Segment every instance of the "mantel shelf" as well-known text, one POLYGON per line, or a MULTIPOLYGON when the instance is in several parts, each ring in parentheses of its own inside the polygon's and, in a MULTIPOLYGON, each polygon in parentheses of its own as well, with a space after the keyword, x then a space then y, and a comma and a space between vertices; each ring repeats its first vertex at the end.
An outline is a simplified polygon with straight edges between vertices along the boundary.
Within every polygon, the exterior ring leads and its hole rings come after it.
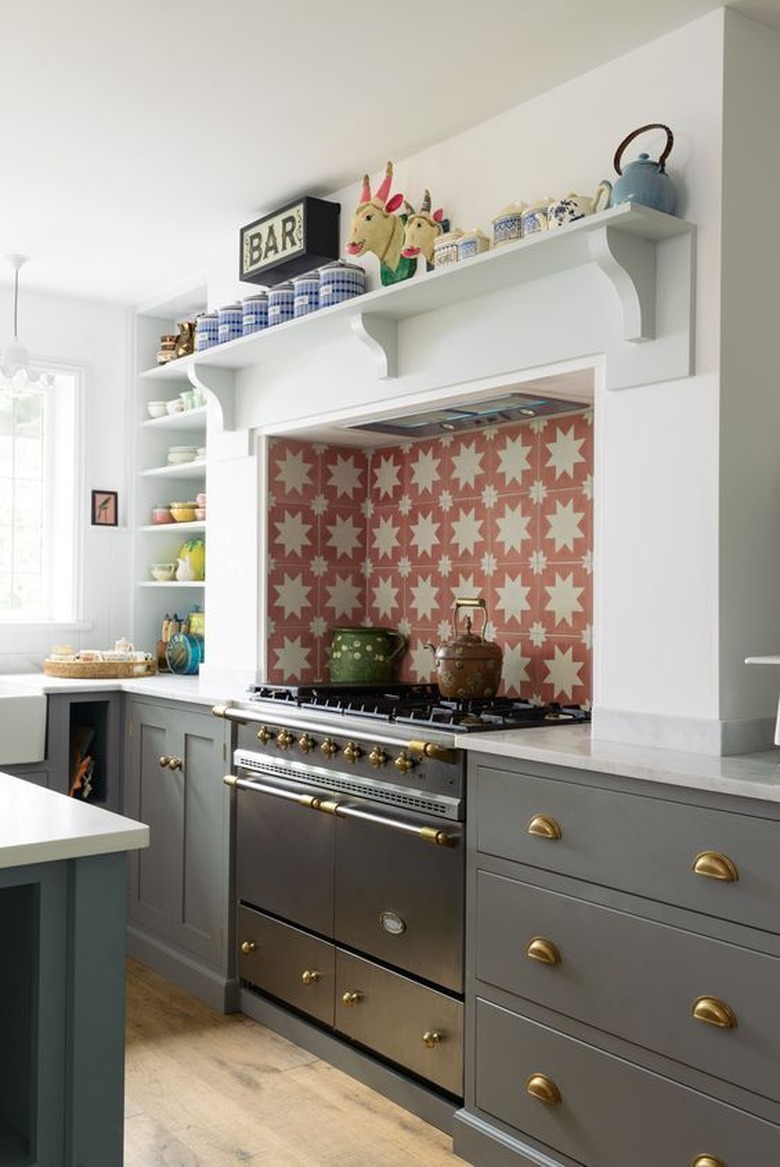
POLYGON ((196 379, 208 385, 210 369, 236 371, 299 352, 302 345, 312 346, 326 343, 350 331, 368 346, 376 359, 378 376, 385 378, 396 376, 396 326, 401 320, 593 262, 612 280, 623 307, 623 338, 630 343, 655 337, 655 245, 671 237, 694 236, 693 224, 635 204, 622 204, 555 230, 536 234, 390 287, 383 287, 345 302, 222 345, 218 345, 145 372, 143 377, 162 380, 196 379))

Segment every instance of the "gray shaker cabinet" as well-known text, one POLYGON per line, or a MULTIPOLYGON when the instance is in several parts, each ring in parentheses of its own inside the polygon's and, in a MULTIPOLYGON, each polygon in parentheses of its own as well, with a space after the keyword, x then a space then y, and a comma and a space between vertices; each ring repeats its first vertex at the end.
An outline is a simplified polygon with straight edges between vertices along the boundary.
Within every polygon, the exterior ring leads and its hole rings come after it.
POLYGON ((128 697, 126 713, 125 789, 124 813, 150 826, 150 847, 129 857, 128 932, 130 954, 219 1009, 232 1008, 230 894, 230 800, 222 779, 229 770, 229 724, 213 717, 209 709, 179 702, 128 697))
POLYGON ((775 804, 477 754, 470 759, 467 881, 466 1102, 456 1121, 455 1152, 483 1167, 754 1167, 759 1163, 780 1163, 780 1026, 776 1004, 780 986, 780 811, 775 804))

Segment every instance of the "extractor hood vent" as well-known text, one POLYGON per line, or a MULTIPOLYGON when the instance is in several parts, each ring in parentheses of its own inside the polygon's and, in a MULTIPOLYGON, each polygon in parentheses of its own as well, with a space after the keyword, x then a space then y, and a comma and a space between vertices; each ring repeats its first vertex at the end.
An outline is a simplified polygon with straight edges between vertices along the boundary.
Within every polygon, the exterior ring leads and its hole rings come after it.
POLYGON ((467 430, 473 430, 510 422, 526 421, 535 418, 587 408, 587 402, 517 393, 510 393, 497 398, 467 404, 442 407, 415 414, 378 421, 355 424, 348 428, 411 438, 441 435, 467 430))

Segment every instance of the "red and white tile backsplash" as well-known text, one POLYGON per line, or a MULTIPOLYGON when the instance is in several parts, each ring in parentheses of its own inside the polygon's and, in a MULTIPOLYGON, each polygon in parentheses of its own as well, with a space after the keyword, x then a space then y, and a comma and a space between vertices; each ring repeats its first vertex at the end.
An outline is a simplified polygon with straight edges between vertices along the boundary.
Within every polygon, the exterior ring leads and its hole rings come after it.
POLYGON ((365 624, 397 628, 409 638, 409 649, 401 659, 400 678, 413 681, 433 679, 433 654, 424 645, 453 639, 453 603, 458 596, 484 596, 491 617, 486 636, 503 647, 502 691, 543 700, 589 702, 591 697, 593 412, 586 412, 494 427, 478 432, 426 439, 371 451, 276 438, 269 442, 269 624, 266 673, 270 683, 326 679, 332 627, 365 624))

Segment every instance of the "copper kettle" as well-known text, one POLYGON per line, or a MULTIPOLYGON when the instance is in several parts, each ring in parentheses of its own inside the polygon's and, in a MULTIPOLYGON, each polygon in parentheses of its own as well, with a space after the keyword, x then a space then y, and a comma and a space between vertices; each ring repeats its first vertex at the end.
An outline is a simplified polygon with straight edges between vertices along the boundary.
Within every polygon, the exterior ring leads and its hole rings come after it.
POLYGON ((483 598, 457 598, 454 605, 453 620, 454 639, 450 643, 442 644, 437 648, 430 644, 424 645, 434 652, 437 681, 441 695, 446 698, 493 698, 496 694, 500 680, 503 653, 498 644, 484 640, 483 635, 473 632, 471 615, 465 616, 465 631, 459 635, 459 614, 461 609, 479 610, 483 614, 482 633, 488 624, 487 605, 483 598))

